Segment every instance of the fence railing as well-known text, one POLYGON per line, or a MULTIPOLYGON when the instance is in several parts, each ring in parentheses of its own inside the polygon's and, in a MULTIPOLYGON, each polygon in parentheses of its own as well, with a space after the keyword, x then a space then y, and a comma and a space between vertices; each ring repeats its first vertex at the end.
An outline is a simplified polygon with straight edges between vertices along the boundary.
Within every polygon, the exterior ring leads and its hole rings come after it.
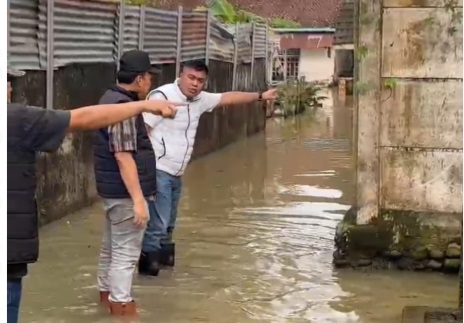
POLYGON ((260 23, 238 24, 234 26, 225 26, 216 21, 209 12, 184 12, 181 7, 176 11, 162 10, 145 6, 131 6, 124 4, 123 0, 119 3, 75 0, 8 0, 8 66, 26 70, 47 70, 47 107, 52 107, 53 88, 53 69, 73 63, 82 63, 117 62, 122 52, 133 49, 140 49, 149 53, 152 64, 176 63, 177 73, 182 61, 194 59, 217 60, 238 64, 249 63, 253 65, 256 58, 266 58, 266 66, 269 66, 269 30, 266 24, 260 23))

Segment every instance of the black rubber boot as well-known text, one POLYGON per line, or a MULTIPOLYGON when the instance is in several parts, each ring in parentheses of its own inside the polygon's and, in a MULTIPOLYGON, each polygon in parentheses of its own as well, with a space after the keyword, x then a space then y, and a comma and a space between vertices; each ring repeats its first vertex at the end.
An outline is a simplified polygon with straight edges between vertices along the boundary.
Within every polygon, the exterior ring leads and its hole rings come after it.
POLYGON ((138 267, 139 274, 143 275, 152 276, 158 276, 160 269, 160 252, 156 251, 157 252, 150 252, 148 253, 142 252, 139 260, 138 267))
POLYGON ((166 243, 161 245, 162 249, 161 248, 160 259, 160 264, 164 266, 174 267, 175 263, 175 243, 171 242, 172 243, 166 243))
POLYGON ((173 240, 173 232, 174 228, 172 227, 168 227, 167 230, 167 241, 172 242, 173 240))

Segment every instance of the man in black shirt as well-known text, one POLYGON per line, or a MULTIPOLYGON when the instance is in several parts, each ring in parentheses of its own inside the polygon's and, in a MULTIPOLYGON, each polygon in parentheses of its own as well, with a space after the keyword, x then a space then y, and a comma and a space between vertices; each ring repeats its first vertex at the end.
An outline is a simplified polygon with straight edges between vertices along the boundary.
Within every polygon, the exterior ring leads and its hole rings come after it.
POLYGON ((175 108, 173 103, 160 101, 137 101, 119 104, 109 104, 85 107, 68 111, 46 109, 34 107, 27 107, 21 104, 10 103, 11 97, 11 78, 25 75, 22 71, 8 69, 7 142, 7 253, 8 260, 7 271, 7 305, 8 323, 16 323, 18 319, 18 313, 21 297, 22 279, 27 273, 27 264, 36 262, 38 258, 39 243, 38 238, 38 217, 35 197, 36 185, 36 173, 35 164, 37 152, 51 152, 58 149, 67 132, 80 130, 99 129, 122 121, 145 112, 149 112, 171 118, 175 115, 175 108))
MULTIPOLYGON (((98 269, 98 285, 102 304, 109 309, 111 314, 121 316, 137 316, 137 308, 132 292, 132 281, 135 268, 141 252, 142 241, 149 215, 147 201, 154 201, 156 192, 156 158, 149 137, 141 114, 95 132, 94 141, 94 166, 97 191, 102 200, 105 211, 105 222, 98 269)), ((148 53, 140 50, 129 50, 120 57, 120 66, 117 76, 118 82, 107 90, 100 99, 101 104, 119 103, 145 100, 152 84, 153 74, 156 72, 151 65, 148 53)))

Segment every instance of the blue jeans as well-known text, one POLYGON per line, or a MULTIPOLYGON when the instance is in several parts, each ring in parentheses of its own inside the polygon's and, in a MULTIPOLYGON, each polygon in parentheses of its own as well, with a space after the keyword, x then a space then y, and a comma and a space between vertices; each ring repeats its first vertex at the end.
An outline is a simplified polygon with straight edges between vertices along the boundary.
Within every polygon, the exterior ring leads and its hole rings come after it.
POLYGON ((160 250, 162 244, 171 242, 171 233, 174 229, 176 224, 177 212, 179 202, 181 194, 182 182, 181 177, 173 176, 163 171, 157 170, 156 172, 157 188, 157 193, 154 201, 148 201, 150 216, 143 242, 143 252, 152 252, 160 250))
POLYGON ((19 310, 21 298, 22 288, 22 284, 21 280, 8 280, 7 283, 7 323, 17 323, 18 321, 19 310))

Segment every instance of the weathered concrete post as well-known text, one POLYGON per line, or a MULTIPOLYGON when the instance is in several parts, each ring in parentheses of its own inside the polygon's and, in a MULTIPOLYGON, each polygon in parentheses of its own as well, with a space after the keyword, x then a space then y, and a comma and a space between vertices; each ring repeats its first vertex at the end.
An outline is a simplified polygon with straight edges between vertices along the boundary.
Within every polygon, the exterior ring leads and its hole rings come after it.
POLYGON ((334 264, 340 266, 377 264, 383 267, 393 265, 401 269, 459 271, 461 250, 462 184, 462 0, 434 0, 422 1, 400 0, 357 0, 356 4, 355 33, 355 113, 356 205, 347 214, 337 228, 335 241, 337 250, 334 255, 334 264))
POLYGON ((356 42, 356 52, 358 59, 356 94, 358 122, 357 137, 358 144, 356 169, 357 177, 356 181, 357 189, 357 204, 359 208, 357 214, 357 224, 367 224, 378 215, 379 197, 379 164, 378 151, 380 104, 379 100, 380 86, 381 42, 382 17, 381 12, 382 8, 381 1, 359 0, 359 13, 357 18, 358 30, 356 42))

